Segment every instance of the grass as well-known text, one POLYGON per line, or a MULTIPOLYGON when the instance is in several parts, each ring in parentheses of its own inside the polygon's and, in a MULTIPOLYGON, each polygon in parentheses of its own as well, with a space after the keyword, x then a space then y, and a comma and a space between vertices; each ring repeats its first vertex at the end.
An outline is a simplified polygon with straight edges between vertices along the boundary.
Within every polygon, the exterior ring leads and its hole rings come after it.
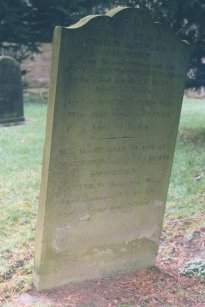
POLYGON ((24 102, 27 103, 47 103, 48 97, 48 88, 25 88, 24 91, 24 102))
POLYGON ((9 297, 16 292, 26 291, 30 287, 32 278, 31 279, 32 266, 33 244, 35 232, 35 223, 39 192, 41 165, 43 144, 45 128, 46 105, 42 104, 25 104, 25 111, 27 124, 0 128, 0 168, 1 170, 0 179, 0 252, 1 256, 0 261, 0 292, 3 291, 5 296, 9 297))
MULTIPOLYGON (((33 256, 36 215, 39 193, 41 165, 43 145, 45 130, 46 104, 25 103, 25 112, 27 124, 0 128, 0 216, 0 299, 5 302, 15 295, 15 293, 23 293, 31 287, 32 281, 33 256)), ((174 160, 174 162, 165 217, 165 224, 172 220, 184 219, 192 217, 199 218, 205 214, 205 193, 204 189, 205 181, 205 100, 184 99, 182 113, 174 160)))
POLYGON ((205 100, 184 99, 184 100, 180 122, 179 131, 177 141, 171 178, 170 183, 166 215, 166 219, 176 219, 197 216, 205 213, 205 208, 204 204, 205 200, 205 193, 204 189, 205 181, 205 161, 204 157, 205 149, 205 100))

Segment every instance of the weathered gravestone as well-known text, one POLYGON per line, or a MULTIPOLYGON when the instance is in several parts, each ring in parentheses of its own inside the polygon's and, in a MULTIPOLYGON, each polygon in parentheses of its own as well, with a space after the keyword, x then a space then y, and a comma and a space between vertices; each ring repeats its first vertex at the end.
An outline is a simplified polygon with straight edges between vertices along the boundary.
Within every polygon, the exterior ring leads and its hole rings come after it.
POLYGON ((123 272, 133 271, 154 265, 158 248, 173 157, 182 100, 188 52, 186 44, 179 41, 161 25, 155 24, 139 9, 118 9, 109 12, 106 16, 89 16, 69 28, 57 27, 54 34, 54 41, 46 139, 44 153, 40 202, 38 217, 35 259, 35 284, 38 289, 45 289, 59 286, 71 281, 80 281, 123 272))
POLYGON ((24 121, 23 102, 22 88, 21 71, 20 67, 18 63, 14 58, 6 56, 1 56, 0 59, 0 124, 16 123, 19 122, 24 121))

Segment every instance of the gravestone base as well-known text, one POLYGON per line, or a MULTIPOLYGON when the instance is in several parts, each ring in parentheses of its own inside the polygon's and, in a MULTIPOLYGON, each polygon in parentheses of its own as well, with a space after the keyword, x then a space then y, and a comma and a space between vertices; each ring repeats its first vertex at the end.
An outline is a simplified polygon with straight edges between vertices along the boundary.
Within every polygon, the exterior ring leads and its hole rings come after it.
POLYGON ((155 261, 158 249, 158 244, 148 239, 142 239, 116 246, 106 247, 102 249, 98 249, 97 246, 89 255, 77 255, 72 260, 68 267, 67 263, 67 259, 63 259, 59 267, 54 265, 51 272, 49 263, 49 261, 52 267, 52 260, 46 259, 48 266, 48 270, 42 271, 40 277, 37 273, 37 269, 34 278, 34 283, 38 291, 39 290, 45 290, 62 286, 69 282, 79 282, 97 279, 129 272, 135 272, 141 269, 153 267, 155 265, 155 261))
POLYGON ((3 119, 1 117, 0 122, 0 126, 8 126, 15 125, 24 124, 25 122, 25 118, 23 117, 15 117, 11 118, 7 118, 3 119))

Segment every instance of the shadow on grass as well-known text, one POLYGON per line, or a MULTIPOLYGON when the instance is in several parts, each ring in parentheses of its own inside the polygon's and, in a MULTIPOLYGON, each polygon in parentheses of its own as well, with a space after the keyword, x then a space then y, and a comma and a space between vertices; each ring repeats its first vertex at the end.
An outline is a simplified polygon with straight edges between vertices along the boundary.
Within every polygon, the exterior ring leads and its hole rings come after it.
POLYGON ((192 144, 196 146, 201 146, 205 145, 205 128, 181 128, 178 133, 178 141, 181 142, 186 145, 187 144, 192 144))

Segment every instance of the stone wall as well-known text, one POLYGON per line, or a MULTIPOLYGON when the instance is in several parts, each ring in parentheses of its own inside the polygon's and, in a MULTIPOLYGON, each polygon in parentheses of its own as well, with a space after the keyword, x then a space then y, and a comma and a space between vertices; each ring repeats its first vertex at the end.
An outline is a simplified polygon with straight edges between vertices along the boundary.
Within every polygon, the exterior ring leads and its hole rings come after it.
POLYGON ((41 49, 42 53, 34 55, 33 60, 29 59, 28 59, 23 63, 22 68, 27 70, 27 74, 23 77, 23 82, 29 87, 40 87, 40 88, 44 87, 48 88, 49 78, 50 65, 51 51, 52 45, 50 44, 42 44, 41 49))

